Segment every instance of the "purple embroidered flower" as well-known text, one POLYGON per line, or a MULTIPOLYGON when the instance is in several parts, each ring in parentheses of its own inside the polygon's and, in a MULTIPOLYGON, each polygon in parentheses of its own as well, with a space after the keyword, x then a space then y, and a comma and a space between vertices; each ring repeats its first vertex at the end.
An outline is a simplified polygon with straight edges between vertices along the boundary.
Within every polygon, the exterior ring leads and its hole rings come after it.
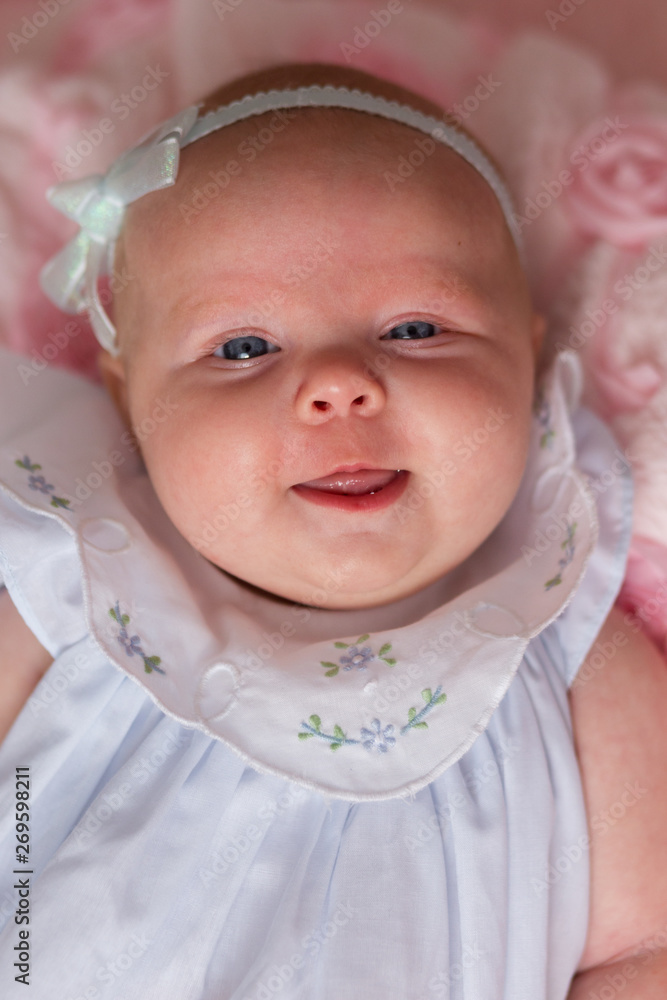
POLYGON ((122 627, 116 640, 125 648, 125 653, 129 656, 138 655, 142 655, 140 637, 137 635, 130 637, 126 629, 122 627))
POLYGON ((29 487, 32 489, 37 490, 45 494, 49 494, 55 487, 51 484, 47 484, 44 476, 31 474, 28 478, 29 487))
POLYGON ((391 723, 382 729, 380 720, 376 718, 371 723, 371 729, 361 728, 361 741, 364 748, 370 751, 374 748, 381 752, 386 752, 397 742, 393 735, 394 727, 391 723))
POLYGON ((375 657, 370 647, 366 646, 360 649, 358 646, 350 646, 345 654, 340 657, 340 662, 343 666, 344 671, 350 670, 355 667, 359 669, 365 669, 370 661, 375 657))

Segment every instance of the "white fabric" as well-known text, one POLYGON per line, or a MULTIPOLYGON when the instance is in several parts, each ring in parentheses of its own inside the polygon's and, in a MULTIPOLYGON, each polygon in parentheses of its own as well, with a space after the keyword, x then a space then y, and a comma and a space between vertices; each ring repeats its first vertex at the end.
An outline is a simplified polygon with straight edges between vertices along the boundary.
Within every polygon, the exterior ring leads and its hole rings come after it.
MULTIPOLYGON (((576 468, 568 410, 577 407, 579 363, 571 357, 559 360, 537 412, 531 457, 518 498, 500 528, 455 578, 454 596, 438 607, 443 587, 374 612, 312 612, 304 624, 290 606, 250 595, 188 547, 162 514, 140 462, 121 443, 123 430, 101 390, 63 372, 47 371, 23 386, 18 357, 0 353, 3 446, 0 450, 0 571, 21 614, 56 659, 0 750, 2 796, 0 909, 4 919, 13 916, 13 768, 31 764, 35 968, 30 996, 52 1000, 54 982, 62 983, 62 995, 172 1000, 263 1000, 275 996, 321 1000, 342 996, 516 1000, 563 1000, 585 941, 588 888, 585 812, 565 692, 620 588, 631 523, 629 477, 620 474, 605 489, 588 489, 576 468), (324 732, 360 733, 376 713, 397 739, 387 750, 345 744, 332 753, 324 737, 296 738, 317 708, 324 732), (321 664, 351 653, 331 644, 366 634, 373 659, 327 677, 321 664), (427 705, 420 692, 440 688, 448 697, 422 717, 429 727, 397 733, 410 708, 427 705), (136 651, 130 658, 118 640, 121 625, 108 614, 117 601, 136 651), (256 670, 245 653, 273 636, 276 649, 256 670), (560 547, 577 502, 574 550, 560 547), (279 644, 280 626, 287 619, 301 629, 279 644)), ((598 420, 581 408, 574 417, 578 467, 598 482, 615 457, 613 438, 598 420)), ((8 977, 17 930, 11 918, 0 935, 0 974, 4 996, 23 995, 8 977)))

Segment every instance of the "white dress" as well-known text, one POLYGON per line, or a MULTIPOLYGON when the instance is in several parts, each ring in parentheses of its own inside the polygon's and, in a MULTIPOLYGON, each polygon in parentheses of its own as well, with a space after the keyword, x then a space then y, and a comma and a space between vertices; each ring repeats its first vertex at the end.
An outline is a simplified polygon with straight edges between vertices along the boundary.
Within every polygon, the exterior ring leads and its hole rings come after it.
POLYGON ((588 912, 588 837, 581 782, 573 747, 567 691, 620 589, 631 527, 631 483, 627 465, 605 426, 578 403, 581 372, 575 355, 561 355, 537 399, 529 462, 515 502, 497 531, 458 571, 419 594, 383 608, 348 612, 304 608, 257 593, 219 571, 188 545, 168 521, 105 393, 85 380, 54 369, 35 374, 4 350, 0 354, 0 574, 24 620, 55 659, 0 749, 0 996, 45 1000, 427 1000, 564 1000, 584 945, 588 912), (18 861, 15 822, 15 768, 30 767, 30 855, 18 861), (15 967, 20 927, 29 929, 29 992, 15 967), (15 923, 19 898, 16 879, 29 883, 29 926, 15 923))

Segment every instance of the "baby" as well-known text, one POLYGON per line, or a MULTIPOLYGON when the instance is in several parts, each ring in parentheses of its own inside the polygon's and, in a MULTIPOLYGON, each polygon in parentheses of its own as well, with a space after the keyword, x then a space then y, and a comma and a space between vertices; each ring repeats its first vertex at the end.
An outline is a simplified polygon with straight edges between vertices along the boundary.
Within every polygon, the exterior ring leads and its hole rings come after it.
MULTIPOLYGON (((615 443, 591 413, 577 408, 577 358, 542 359, 543 319, 534 313, 509 204, 494 165, 442 111, 416 95, 357 71, 326 66, 284 66, 235 81, 206 99, 198 118, 251 94, 330 85, 393 101, 441 123, 432 133, 394 106, 296 107, 287 98, 255 117, 224 123, 181 149, 175 184, 153 166, 128 167, 121 233, 86 249, 100 271, 108 245, 115 272, 128 276, 113 299, 113 324, 99 307, 89 278, 84 300, 103 345, 99 368, 119 419, 98 389, 62 372, 44 373, 42 409, 14 389, 12 356, 3 355, 4 404, 0 480, 0 655, 4 732, 3 919, 0 952, 3 997, 30 983, 32 999, 345 1000, 662 998, 667 990, 666 735, 667 677, 657 651, 612 604, 621 585, 631 517, 625 480, 594 499, 584 484, 610 465, 615 443), (30 799, 16 792, 30 768, 30 799)), ((185 135, 195 119, 184 116, 173 127, 185 135)), ((64 302, 83 275, 72 271, 64 302)))

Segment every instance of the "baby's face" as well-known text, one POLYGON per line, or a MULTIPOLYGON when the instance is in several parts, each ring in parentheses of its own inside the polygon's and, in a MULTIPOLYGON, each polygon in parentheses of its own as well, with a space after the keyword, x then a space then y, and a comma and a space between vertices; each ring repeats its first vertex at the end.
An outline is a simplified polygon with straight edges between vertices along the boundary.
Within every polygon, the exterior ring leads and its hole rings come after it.
POLYGON ((127 214, 123 247, 128 270, 134 276, 116 310, 122 355, 104 361, 106 380, 131 424, 138 428, 162 400, 171 414, 141 444, 147 470, 164 509, 184 537, 214 564, 245 581, 293 601, 335 608, 371 607, 407 597, 447 573, 473 553, 502 519, 517 491, 527 458, 535 360, 542 325, 532 312, 524 276, 496 198, 475 170, 441 144, 410 177, 397 181, 400 158, 414 151, 420 133, 390 122, 348 112, 332 121, 298 114, 252 162, 239 156, 239 145, 271 119, 239 123, 183 150, 177 185, 139 200, 127 214), (231 158, 242 164, 240 173, 187 222, 182 209, 231 158))

